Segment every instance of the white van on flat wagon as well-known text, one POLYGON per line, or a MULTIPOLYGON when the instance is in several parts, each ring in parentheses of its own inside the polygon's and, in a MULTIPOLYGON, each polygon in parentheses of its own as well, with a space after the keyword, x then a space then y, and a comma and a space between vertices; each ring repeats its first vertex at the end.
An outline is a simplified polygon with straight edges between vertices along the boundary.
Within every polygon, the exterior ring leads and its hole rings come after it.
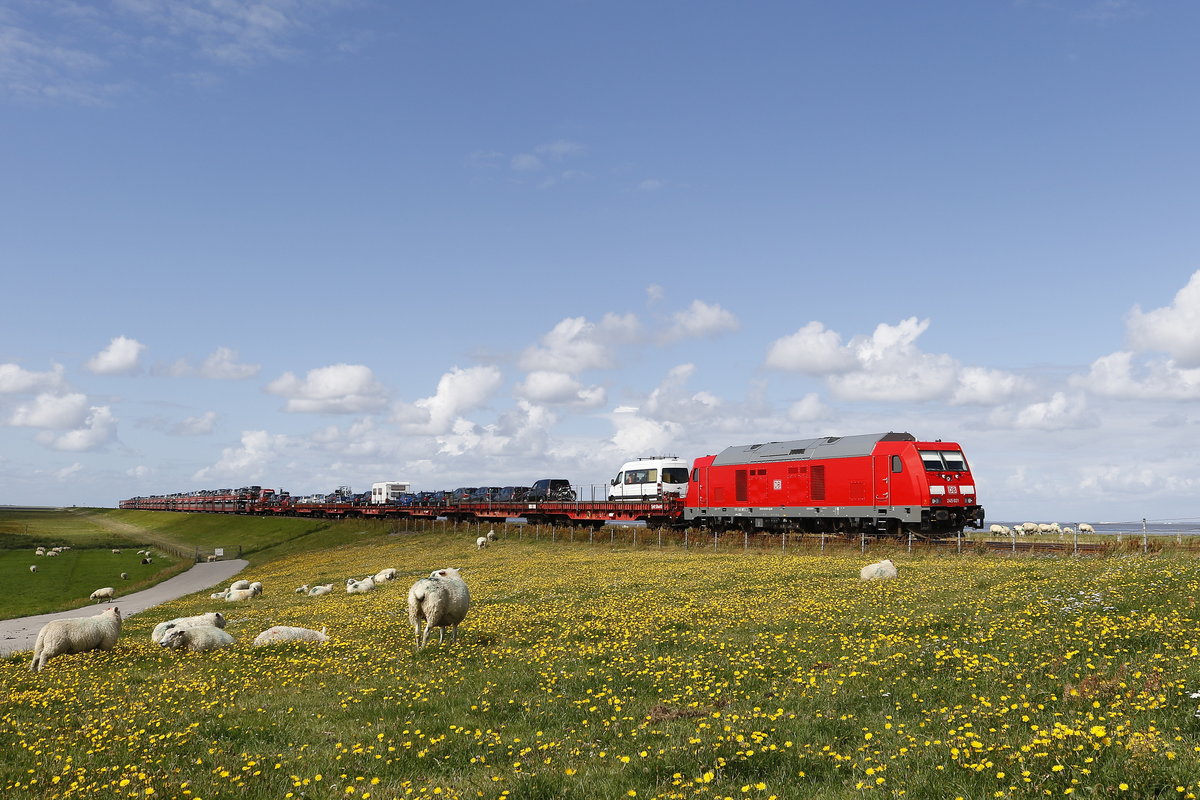
POLYGON ((682 497, 686 496, 690 469, 688 462, 675 456, 656 456, 641 458, 625 463, 610 484, 608 495, 609 501, 628 500, 648 501, 661 499, 665 493, 675 493, 682 497))

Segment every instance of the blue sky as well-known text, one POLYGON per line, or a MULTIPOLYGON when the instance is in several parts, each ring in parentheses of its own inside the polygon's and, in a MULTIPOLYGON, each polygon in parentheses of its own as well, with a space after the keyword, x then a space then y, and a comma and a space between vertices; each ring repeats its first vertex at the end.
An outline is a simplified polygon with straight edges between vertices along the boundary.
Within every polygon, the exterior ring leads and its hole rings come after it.
POLYGON ((1111 0, 993 2, 658 2, 388 3, 365 0, 118 0, 100 3, 0 0, 0 254, 5 300, 0 318, 0 503, 111 505, 128 496, 257 483, 307 493, 402 478, 423 489, 526 483, 545 476, 600 483, 629 457, 667 452, 691 458, 741 443, 897 430, 963 444, 991 519, 1077 521, 1200 518, 1200 209, 1198 5, 1111 0))

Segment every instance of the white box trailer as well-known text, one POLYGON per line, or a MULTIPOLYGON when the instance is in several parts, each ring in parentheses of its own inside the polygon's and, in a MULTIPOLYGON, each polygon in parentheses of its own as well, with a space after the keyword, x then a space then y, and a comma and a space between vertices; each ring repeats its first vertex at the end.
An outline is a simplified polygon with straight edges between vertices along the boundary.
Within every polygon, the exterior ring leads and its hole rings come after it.
POLYGON ((389 482, 378 482, 372 484, 371 499, 371 504, 386 504, 397 501, 401 495, 409 492, 411 484, 410 482, 396 481, 389 482))

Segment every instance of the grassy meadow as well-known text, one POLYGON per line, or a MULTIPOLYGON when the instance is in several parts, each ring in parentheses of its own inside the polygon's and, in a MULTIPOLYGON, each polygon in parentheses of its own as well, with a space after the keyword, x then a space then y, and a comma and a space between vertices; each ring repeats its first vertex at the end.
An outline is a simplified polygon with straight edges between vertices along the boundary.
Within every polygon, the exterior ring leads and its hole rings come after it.
POLYGON ((373 535, 257 562, 243 574, 266 585, 264 596, 236 605, 191 596, 128 619, 116 650, 55 658, 42 673, 28 673, 28 652, 1 661, 0 792, 6 798, 138 797, 189 798, 848 798, 852 797, 981 798, 1066 796, 1195 798, 1200 788, 1200 655, 1197 646, 1200 561, 1168 553, 1089 558, 888 552, 718 552, 510 537, 478 552, 472 535, 430 531, 373 535), (404 597, 412 580, 443 566, 460 566, 474 601, 458 642, 414 652, 404 597), (163 650, 148 639, 157 621, 209 610, 224 611, 236 645, 200 655, 163 650), (329 629, 330 643, 249 647, 255 634, 275 623, 329 629), (345 595, 343 581, 393 566, 403 577, 366 595, 345 595), (887 554, 896 559, 901 576, 892 582, 860 582, 858 567, 887 554), (334 594, 312 599, 291 592, 300 584, 337 583, 334 594))

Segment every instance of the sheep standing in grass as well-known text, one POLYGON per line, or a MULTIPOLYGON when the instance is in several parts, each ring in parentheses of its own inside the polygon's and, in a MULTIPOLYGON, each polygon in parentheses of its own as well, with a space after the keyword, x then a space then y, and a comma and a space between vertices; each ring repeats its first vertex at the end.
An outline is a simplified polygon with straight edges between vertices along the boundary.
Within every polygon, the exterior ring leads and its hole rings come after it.
POLYGON ((486 537, 489 542, 493 542, 497 540, 497 535, 493 529, 489 529, 488 534, 487 532, 486 537))
POLYGON ((234 644, 234 637, 220 628, 208 625, 190 627, 178 628, 171 631, 161 640, 160 645, 172 649, 199 652, 225 647, 234 644))
POLYGON ((483 549, 487 547, 489 542, 486 536, 479 536, 476 541, 477 549, 483 549))
POLYGON ((158 643, 173 630, 189 627, 208 626, 222 628, 226 626, 225 617, 219 612, 209 612, 203 614, 187 617, 177 618, 160 623, 153 629, 151 636, 152 642, 158 643))
POLYGON ((104 587, 91 592, 90 599, 100 602, 104 600, 110 600, 115 598, 115 591, 113 587, 104 587))
POLYGON ((1078 531, 1081 533, 1095 533, 1095 529, 1091 524, 1087 523, 1080 523, 1078 526, 1078 531))
POLYGON ((37 565, 30 565, 29 569, 31 573, 35 573, 39 570, 38 569, 37 565))
POLYGON ((373 577, 369 576, 360 581, 353 578, 347 578, 346 590, 347 594, 364 594, 375 589, 376 585, 373 577))
POLYGON ((439 644, 443 643, 446 627, 452 628, 452 642, 457 641, 457 627, 469 612, 470 598, 467 586, 458 568, 447 568, 432 572, 430 577, 418 580, 408 591, 408 618, 413 627, 418 649, 426 645, 431 627, 439 627, 439 644), (423 632, 421 626, 422 620, 425 624, 423 632))
POLYGON ((259 634, 253 642, 253 646, 257 647, 271 644, 297 641, 322 643, 328 641, 325 628, 319 631, 301 627, 283 626, 274 626, 259 634))
POLYGON ((119 577, 123 580, 128 580, 129 576, 127 572, 122 572, 119 577))
POLYGON ((396 568, 385 568, 377 573, 374 577, 376 584, 380 583, 395 580, 397 576, 397 572, 396 568))
POLYGON ((113 607, 95 616, 53 620, 45 624, 37 635, 30 671, 36 672, 45 667, 49 660, 59 655, 81 653, 93 650, 110 650, 115 646, 121 630, 121 617, 118 607, 113 607))
POLYGON ((898 573, 893 561, 888 558, 879 562, 865 566, 860 572, 860 577, 862 580, 885 579, 896 578, 898 573))

